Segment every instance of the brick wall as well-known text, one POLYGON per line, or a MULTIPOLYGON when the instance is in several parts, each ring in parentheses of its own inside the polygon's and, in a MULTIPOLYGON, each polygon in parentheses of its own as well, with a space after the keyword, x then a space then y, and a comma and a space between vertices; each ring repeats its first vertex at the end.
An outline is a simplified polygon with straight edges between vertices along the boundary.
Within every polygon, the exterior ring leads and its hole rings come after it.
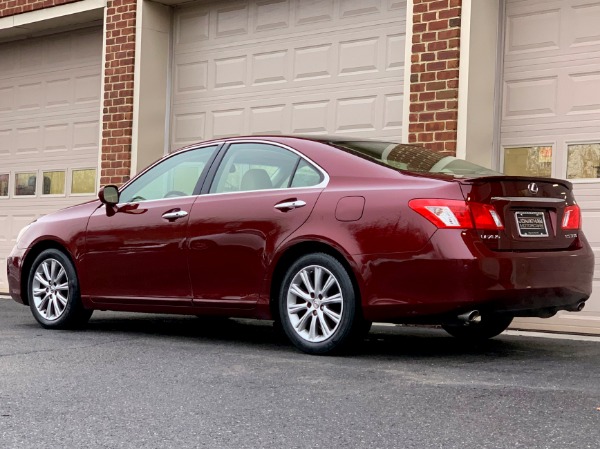
POLYGON ((0 18, 23 13, 54 6, 75 2, 80 0, 2 0, 0 3, 0 18))
POLYGON ((434 150, 455 153, 456 149, 458 105, 458 92, 461 0, 414 0, 413 17, 413 30, 410 89, 409 142, 422 144, 434 150))
POLYGON ((106 60, 104 70, 104 85, 102 150, 100 174, 100 185, 113 184, 120 185, 129 179, 131 163, 132 125, 133 113, 134 77, 135 47, 136 5, 136 0, 108 0, 107 5, 106 30, 106 60))

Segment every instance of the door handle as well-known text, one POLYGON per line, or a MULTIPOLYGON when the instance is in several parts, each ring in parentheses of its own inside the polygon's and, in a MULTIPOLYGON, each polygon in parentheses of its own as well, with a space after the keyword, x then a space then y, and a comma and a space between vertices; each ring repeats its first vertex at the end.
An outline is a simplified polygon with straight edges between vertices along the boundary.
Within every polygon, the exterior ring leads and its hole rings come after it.
POLYGON ((181 210, 177 211, 167 212, 162 215, 162 218, 172 221, 188 216, 188 212, 181 210))
POLYGON ((306 202, 301 200, 295 200, 293 201, 288 201, 276 204, 274 207, 277 209, 284 211, 291 210, 302 207, 306 205, 306 202))

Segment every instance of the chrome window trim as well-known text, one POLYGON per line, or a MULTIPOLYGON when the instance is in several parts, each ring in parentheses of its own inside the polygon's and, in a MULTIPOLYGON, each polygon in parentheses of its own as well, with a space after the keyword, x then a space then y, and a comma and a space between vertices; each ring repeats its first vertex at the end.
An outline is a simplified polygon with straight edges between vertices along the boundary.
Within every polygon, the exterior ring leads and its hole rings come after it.
MULTIPOLYGON (((253 190, 247 190, 231 192, 222 192, 212 193, 208 192, 199 196, 205 196, 224 195, 239 194, 257 192, 293 191, 311 189, 324 189, 328 185, 330 178, 327 172, 319 165, 303 154, 293 148, 281 143, 267 140, 257 139, 241 139, 239 140, 224 140, 227 147, 226 151, 229 151, 229 147, 237 143, 257 143, 270 145, 279 147, 292 152, 309 163, 319 171, 323 175, 323 179, 320 183, 313 186, 301 187, 286 187, 269 189, 253 190)), ((211 183, 216 178, 212 178, 211 183)))

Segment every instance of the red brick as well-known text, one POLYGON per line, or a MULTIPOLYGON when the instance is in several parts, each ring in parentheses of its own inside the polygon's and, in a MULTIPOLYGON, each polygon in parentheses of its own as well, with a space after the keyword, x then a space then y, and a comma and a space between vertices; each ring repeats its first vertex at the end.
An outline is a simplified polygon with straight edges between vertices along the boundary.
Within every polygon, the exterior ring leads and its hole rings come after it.
POLYGON ((448 28, 449 26, 449 22, 446 18, 442 20, 435 21, 427 23, 427 30, 430 31, 444 30, 448 28))
POLYGON ((446 41, 434 41, 427 44, 427 50, 430 51, 434 51, 445 50, 449 47, 446 41))

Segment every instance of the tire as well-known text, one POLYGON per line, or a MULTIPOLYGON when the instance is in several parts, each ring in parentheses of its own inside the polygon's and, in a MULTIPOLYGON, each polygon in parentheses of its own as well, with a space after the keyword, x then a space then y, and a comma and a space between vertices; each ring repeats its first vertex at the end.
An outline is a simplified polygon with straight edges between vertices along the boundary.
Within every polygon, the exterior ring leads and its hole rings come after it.
POLYGON ((54 249, 47 249, 38 255, 34 262, 28 275, 27 287, 30 308, 34 317, 45 329, 65 329, 83 326, 91 317, 93 310, 85 309, 81 302, 78 280, 74 266, 68 257, 61 251, 54 249))
POLYGON ((361 316, 359 295, 355 289, 349 274, 339 261, 325 253, 315 253, 303 256, 290 266, 281 284, 279 296, 279 313, 281 326, 288 339, 300 350, 309 354, 325 354, 340 351, 347 348, 351 342, 364 335, 365 323, 361 316))
POLYGON ((480 322, 461 325, 450 324, 442 325, 442 328, 451 335, 462 340, 479 341, 490 339, 500 334, 509 327, 513 319, 513 317, 509 315, 487 315, 483 314, 480 322))

